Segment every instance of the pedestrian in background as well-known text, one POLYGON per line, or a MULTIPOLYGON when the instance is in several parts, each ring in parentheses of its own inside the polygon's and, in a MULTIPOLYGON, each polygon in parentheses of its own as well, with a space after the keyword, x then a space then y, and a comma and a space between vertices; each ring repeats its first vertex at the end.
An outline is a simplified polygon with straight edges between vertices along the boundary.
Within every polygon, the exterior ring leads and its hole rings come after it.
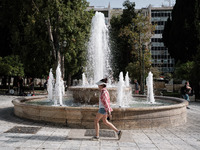
POLYGON ((18 84, 17 82, 18 86, 18 91, 20 96, 23 96, 24 94, 24 81, 22 77, 20 76, 18 79, 18 84))
POLYGON ((139 82, 138 84, 137 79, 134 80, 135 88, 135 94, 139 94, 139 82))
POLYGON ((29 80, 29 93, 32 95, 30 96, 35 96, 34 87, 34 79, 31 77, 29 80))
MULTIPOLYGON (((189 102, 190 102, 189 95, 190 94, 192 89, 189 84, 189 81, 186 81, 185 84, 181 89, 181 93, 183 98, 189 102)), ((190 109, 188 106, 187 109, 190 109)))

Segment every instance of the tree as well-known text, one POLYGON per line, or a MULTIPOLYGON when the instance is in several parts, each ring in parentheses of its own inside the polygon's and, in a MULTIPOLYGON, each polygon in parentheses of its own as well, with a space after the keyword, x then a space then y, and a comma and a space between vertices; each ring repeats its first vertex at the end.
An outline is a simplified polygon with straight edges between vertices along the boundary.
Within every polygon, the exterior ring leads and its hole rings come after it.
MULTIPOLYGON (((35 26, 31 25, 36 22, 35 21, 30 15, 33 9, 32 8, 31 1, 24 1, 20 0, 18 1, 6 0, 2 0, 2 6, 4 14, 5 15, 1 16, 2 20, 4 20, 1 25, 1 26, 8 30, 7 35, 8 40, 9 38, 9 42, 4 44, 6 44, 3 50, 5 52, 8 48, 10 51, 9 55, 10 54, 17 55, 19 56, 24 68, 25 74, 26 76, 39 77, 43 77, 43 75, 47 74, 47 67, 49 71, 50 61, 50 60, 48 56, 48 40, 46 40, 45 35, 47 35, 43 31, 44 28, 41 23, 36 25, 38 25, 39 26, 35 26)), ((3 32, 3 28, 2 29, 1 27, 1 32, 3 32)))
POLYGON ((10 32, 9 27, 11 22, 10 21, 11 16, 12 18, 11 12, 9 8, 10 7, 4 7, 7 6, 13 6, 11 5, 6 5, 12 3, 8 0, 9 1, 3 0, 1 0, 0 5, 1 9, 0 18, 0 46, 1 44, 0 52, 0 56, 4 57, 8 55, 11 55, 12 51, 11 47, 10 46, 10 32))
POLYGON ((114 72, 114 77, 117 78, 118 78, 119 74, 121 71, 125 74, 126 70, 125 69, 130 61, 133 59, 131 53, 131 46, 127 43, 128 39, 128 37, 123 36, 125 37, 120 36, 121 29, 125 27, 131 23, 133 18, 135 18, 136 15, 135 10, 135 3, 128 0, 126 0, 123 4, 124 8, 123 10, 123 14, 120 16, 115 17, 111 18, 111 27, 110 31, 111 41, 111 49, 113 56, 113 64, 112 64, 114 72))
POLYGON ((151 67, 151 69, 150 69, 152 73, 154 78, 160 78, 161 72, 159 69, 160 68, 155 67, 151 67))
POLYGON ((166 21, 165 26, 162 34, 163 40, 164 43, 166 47, 169 47, 170 46, 169 39, 169 32, 171 28, 172 22, 171 18, 170 17, 167 19, 167 23, 166 21))
POLYGON ((151 57, 150 52, 147 45, 145 49, 143 46, 148 44, 152 35, 151 32, 153 31, 153 27, 150 22, 149 18, 144 16, 140 14, 141 15, 137 15, 136 18, 134 18, 132 19, 132 23, 127 26, 123 29, 121 29, 121 31, 120 36, 125 37, 129 40, 127 41, 131 48, 131 50, 132 60, 129 60, 129 63, 126 69, 131 74, 135 74, 135 77, 139 77, 136 79, 140 80, 141 88, 142 88, 141 91, 143 91, 144 85, 143 87, 144 81, 144 79, 150 69, 151 65, 151 57), (131 65, 133 64, 131 63, 136 63, 136 65, 131 65), (129 67, 132 66, 133 68, 129 67))
POLYGON ((198 64, 200 59, 199 54, 200 56, 200 4, 199 0, 194 0, 190 2, 186 0, 177 0, 173 10, 172 13, 172 18, 169 18, 165 26, 165 28, 163 34, 163 39, 164 43, 168 48, 171 55, 175 58, 176 62, 178 62, 183 63, 183 67, 189 61, 193 61, 194 64, 188 73, 189 80, 193 83, 194 88, 196 97, 200 97, 200 85, 199 87, 200 80, 198 77, 200 74, 198 67, 199 67, 198 64))
POLYGON ((25 68, 25 73, 27 76, 38 77, 43 77, 47 75, 50 68, 56 69, 58 63, 60 63, 63 77, 70 80, 73 75, 81 70, 85 60, 86 43, 89 37, 91 19, 94 13, 86 11, 88 4, 85 0, 64 0, 33 0, 12 2, 11 0, 5 1, 5 8, 9 8, 8 10, 12 12, 10 16, 15 15, 9 21, 13 23, 9 28, 11 40, 11 48, 14 54, 20 55, 25 68))
POLYGON ((122 15, 111 19, 111 39, 113 39, 112 44, 112 49, 114 56, 115 60, 114 61, 114 66, 118 69, 114 69, 117 76, 121 70, 122 72, 128 71, 130 76, 132 79, 136 78, 141 81, 139 83, 143 84, 144 75, 143 70, 147 71, 146 72, 150 70, 151 63, 150 58, 151 57, 148 44, 149 42, 155 27, 151 25, 149 18, 144 16, 141 14, 136 14, 134 10, 134 4, 128 1, 127 0, 124 4, 125 9, 124 10, 122 15), (143 45, 146 45, 146 48, 143 48, 143 45))
POLYGON ((198 46, 198 52, 194 60, 194 66, 190 74, 191 74, 192 78, 191 77, 191 81, 193 84, 193 88, 195 92, 195 97, 196 99, 200 99, 200 77, 199 79, 200 75, 200 68, 199 70, 200 66, 200 46, 198 46))
POLYGON ((190 80, 191 78, 191 73, 193 69, 194 65, 194 62, 192 61, 187 61, 189 62, 178 64, 180 65, 177 64, 175 71, 175 77, 178 79, 186 80, 190 80))
POLYGON ((46 31, 48 31, 49 44, 51 47, 50 49, 51 53, 51 57, 53 61, 54 67, 55 69, 58 63, 62 64, 61 65, 61 69, 63 77, 65 72, 66 72, 70 83, 71 76, 77 72, 81 69, 80 64, 84 64, 83 62, 85 57, 84 56, 84 52, 86 48, 85 44, 88 38, 90 26, 91 19, 93 14, 91 12, 85 11, 88 5, 87 0, 78 0, 70 1, 56 0, 52 1, 50 0, 48 1, 32 1, 33 7, 34 5, 34 10, 32 14, 32 18, 39 23, 46 24, 46 31), (64 67, 65 68, 70 69, 65 71, 64 67))
POLYGON ((0 76, 4 76, 4 78, 7 78, 8 76, 8 89, 10 89, 10 85, 11 77, 22 76, 24 76, 24 70, 23 65, 20 60, 18 56, 11 55, 9 56, 3 57, 5 58, 0 57, 0 76))
POLYGON ((192 60, 197 52, 197 46, 199 42, 198 38, 197 37, 199 33, 199 26, 197 22, 199 22, 199 0, 195 0, 191 2, 189 2, 186 0, 177 0, 173 10, 172 13, 172 17, 171 19, 169 18, 165 26, 165 28, 163 34, 163 40, 166 46, 169 50, 170 55, 175 58, 176 61, 181 60, 179 61, 186 62, 189 60, 192 60))
POLYGON ((123 12, 121 16, 121 26, 124 27, 132 23, 132 19, 135 18, 137 13, 135 11, 135 2, 130 2, 130 0, 125 0, 123 4, 124 7, 123 12))

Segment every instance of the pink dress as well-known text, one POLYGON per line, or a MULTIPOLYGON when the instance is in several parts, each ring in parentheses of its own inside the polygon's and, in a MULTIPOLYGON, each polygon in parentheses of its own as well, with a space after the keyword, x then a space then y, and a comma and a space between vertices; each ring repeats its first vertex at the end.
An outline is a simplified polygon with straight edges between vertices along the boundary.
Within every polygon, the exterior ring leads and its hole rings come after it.
POLYGON ((101 109, 103 104, 103 106, 106 112, 110 112, 114 110, 110 107, 110 98, 109 93, 106 88, 104 88, 101 90, 100 100, 99 104, 101 105, 99 105, 101 109))

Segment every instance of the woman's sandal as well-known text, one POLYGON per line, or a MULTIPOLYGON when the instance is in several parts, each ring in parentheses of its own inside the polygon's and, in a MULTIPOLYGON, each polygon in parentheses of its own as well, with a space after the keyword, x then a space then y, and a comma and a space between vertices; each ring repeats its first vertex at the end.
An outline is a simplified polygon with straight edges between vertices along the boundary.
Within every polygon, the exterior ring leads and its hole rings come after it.
POLYGON ((95 140, 99 140, 99 136, 93 136, 92 139, 95 140))
POLYGON ((120 131, 122 130, 118 131, 117 136, 118 134, 118 140, 120 140, 122 135, 122 131, 120 131))

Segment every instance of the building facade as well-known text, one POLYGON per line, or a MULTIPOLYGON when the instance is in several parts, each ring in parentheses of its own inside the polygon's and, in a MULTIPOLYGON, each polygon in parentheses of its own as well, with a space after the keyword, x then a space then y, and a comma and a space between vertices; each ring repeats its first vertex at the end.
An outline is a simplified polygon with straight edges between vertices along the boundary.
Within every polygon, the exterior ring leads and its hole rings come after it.
POLYGON ((108 7, 97 7, 91 6, 86 9, 89 10, 94 10, 94 14, 96 11, 103 13, 105 17, 105 21, 106 25, 110 26, 110 21, 113 16, 121 15, 123 13, 123 9, 121 8, 111 8, 109 3, 108 7))
POLYGON ((94 14, 96 11, 103 13, 105 18, 105 21, 106 25, 110 25, 111 14, 111 10, 110 5, 109 3, 108 7, 98 7, 90 6, 86 9, 89 10, 94 10, 94 14))
POLYGON ((152 67, 158 68, 160 72, 164 73, 168 73, 174 72, 174 68, 175 62, 174 58, 171 57, 169 53, 167 48, 165 47, 163 42, 162 41, 162 34, 164 29, 165 23, 166 23, 168 18, 172 16, 172 13, 173 7, 168 7, 164 6, 160 7, 153 7, 150 5, 147 9, 150 17, 151 23, 156 26, 155 34, 152 36, 151 41, 151 49, 152 67))

